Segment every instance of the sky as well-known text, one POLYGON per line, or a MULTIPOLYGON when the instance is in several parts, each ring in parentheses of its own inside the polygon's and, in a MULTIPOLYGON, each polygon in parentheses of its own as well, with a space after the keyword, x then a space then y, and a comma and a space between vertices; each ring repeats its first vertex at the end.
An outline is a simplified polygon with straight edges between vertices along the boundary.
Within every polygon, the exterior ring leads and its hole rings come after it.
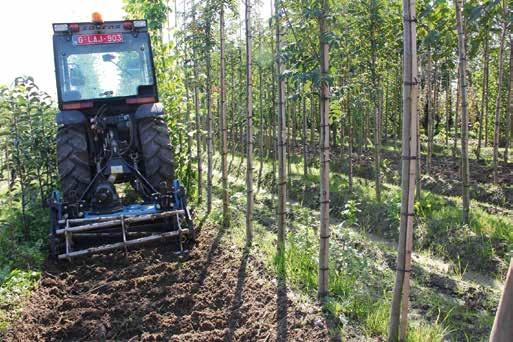
MULTIPOLYGON (((0 84, 11 85, 15 77, 25 75, 32 76, 39 87, 54 97, 56 93, 54 70, 52 40, 52 22, 70 22, 89 21, 92 12, 99 11, 103 16, 103 20, 118 20, 124 17, 125 13, 122 9, 122 0, 24 0, 0 1, 0 13, 2 13, 2 28, 5 32, 2 36, 2 46, 5 47, 0 54, 0 84)), ((268 17, 270 12, 270 0, 262 0, 260 6, 263 17, 268 17)))
POLYGON ((54 70, 52 40, 52 23, 59 22, 90 21, 92 11, 98 11, 102 13, 104 20, 116 20, 126 15, 122 9, 122 0, 16 0, 12 1, 0 1, 0 13, 2 13, 2 27, 4 31, 1 44, 5 47, 0 55, 0 84, 11 85, 15 77, 23 75, 29 75, 34 77, 36 84, 43 90, 52 95, 56 93, 54 70), (11 32, 6 33, 10 28, 14 28, 11 32))

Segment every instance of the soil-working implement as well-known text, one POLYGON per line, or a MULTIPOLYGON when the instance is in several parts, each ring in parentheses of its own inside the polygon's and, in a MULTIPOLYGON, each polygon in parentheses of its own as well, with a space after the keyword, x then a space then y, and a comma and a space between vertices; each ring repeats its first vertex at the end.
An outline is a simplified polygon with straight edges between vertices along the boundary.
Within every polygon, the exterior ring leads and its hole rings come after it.
POLYGON ((103 21, 98 13, 94 13, 92 22, 53 24, 53 42, 59 111, 56 117, 57 125, 57 157, 61 191, 54 191, 49 201, 51 213, 50 248, 53 256, 64 259, 117 249, 122 249, 148 242, 173 238, 181 252, 184 239, 194 239, 194 229, 187 205, 185 190, 175 178, 172 148, 162 106, 159 102, 150 39, 145 20, 103 21))

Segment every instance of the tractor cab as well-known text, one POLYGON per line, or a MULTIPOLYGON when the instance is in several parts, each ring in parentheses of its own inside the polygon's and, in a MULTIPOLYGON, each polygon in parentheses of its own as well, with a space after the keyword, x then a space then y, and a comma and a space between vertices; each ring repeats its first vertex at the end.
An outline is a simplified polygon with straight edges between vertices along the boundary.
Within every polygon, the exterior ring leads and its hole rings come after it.
POLYGON ((120 108, 149 103, 154 103, 158 100, 155 74, 150 40, 146 20, 104 21, 97 15, 94 22, 68 23, 59 23, 53 24, 53 40, 58 101, 60 110, 90 110, 106 104, 120 108))

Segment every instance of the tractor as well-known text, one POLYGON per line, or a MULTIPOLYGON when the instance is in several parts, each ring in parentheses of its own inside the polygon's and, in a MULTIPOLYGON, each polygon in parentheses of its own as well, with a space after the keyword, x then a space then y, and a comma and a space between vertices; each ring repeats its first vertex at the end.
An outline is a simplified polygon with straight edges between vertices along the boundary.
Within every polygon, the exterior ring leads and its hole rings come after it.
POLYGON ((146 20, 103 21, 100 14, 95 11, 91 22, 65 23, 53 23, 53 40, 55 71, 59 112, 56 116, 57 129, 56 144, 58 172, 61 191, 53 191, 49 199, 51 218, 49 241, 51 255, 60 260, 120 249, 127 251, 129 247, 159 240, 170 240, 176 242, 177 252, 184 252, 184 242, 194 240, 194 227, 187 203, 185 189, 174 176, 173 153, 168 128, 164 120, 164 107, 159 103, 151 43, 146 20))

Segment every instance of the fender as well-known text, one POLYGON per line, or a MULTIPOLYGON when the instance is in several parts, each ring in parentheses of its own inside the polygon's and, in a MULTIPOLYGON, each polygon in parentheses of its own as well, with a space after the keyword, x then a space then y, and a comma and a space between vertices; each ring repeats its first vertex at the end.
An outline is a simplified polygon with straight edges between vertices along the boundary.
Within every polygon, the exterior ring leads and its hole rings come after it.
POLYGON ((82 124, 87 122, 86 117, 83 113, 77 110, 68 110, 66 111, 61 111, 57 113, 56 118, 55 120, 58 125, 82 124))
POLYGON ((139 106, 134 115, 134 118, 137 120, 144 118, 161 116, 164 115, 164 109, 162 104, 160 103, 153 103, 151 104, 144 104, 140 106, 139 106))

